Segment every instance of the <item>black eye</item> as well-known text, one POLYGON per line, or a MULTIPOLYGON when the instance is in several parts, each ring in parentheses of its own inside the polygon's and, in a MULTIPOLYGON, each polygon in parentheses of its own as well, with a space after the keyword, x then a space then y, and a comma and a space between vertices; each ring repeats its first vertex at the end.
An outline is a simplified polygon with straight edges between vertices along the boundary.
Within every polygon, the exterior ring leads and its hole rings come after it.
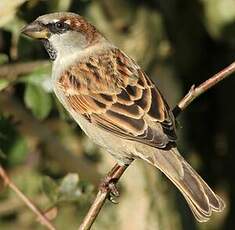
POLYGON ((65 23, 61 22, 56 22, 55 24, 55 28, 59 30, 61 30, 65 28, 65 23))
POLYGON ((69 25, 66 23, 59 21, 54 23, 50 23, 49 22, 48 27, 52 33, 62 33, 66 32, 69 28, 69 25))

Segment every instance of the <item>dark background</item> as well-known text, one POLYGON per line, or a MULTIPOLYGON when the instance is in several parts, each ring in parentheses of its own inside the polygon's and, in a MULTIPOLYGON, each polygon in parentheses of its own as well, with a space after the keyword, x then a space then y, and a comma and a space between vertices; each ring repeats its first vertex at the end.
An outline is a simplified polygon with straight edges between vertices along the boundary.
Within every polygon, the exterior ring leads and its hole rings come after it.
MULTIPOLYGON (((88 140, 65 112, 51 92, 49 83, 50 71, 50 63, 47 55, 40 43, 20 36, 20 29, 40 15, 57 11, 72 11, 83 15, 110 39, 138 62, 158 85, 170 105, 174 107, 187 92, 193 84, 199 84, 235 60, 235 0, 105 0, 94 1, 88 0, 55 0, 51 1, 35 0, 1 0, 0 7, 0 156, 1 164, 9 173, 17 186, 43 210, 50 211, 52 220, 59 229, 76 229, 87 210, 96 191, 96 187, 100 179, 114 163, 113 159, 88 140)), ((234 124, 235 110, 234 106, 235 88, 234 75, 204 94, 187 108, 179 118, 179 145, 183 155, 226 202, 227 206, 223 213, 213 215, 212 220, 205 224, 197 224, 185 202, 179 193, 159 172, 142 162, 135 161, 120 181, 121 196, 118 205, 106 204, 95 224, 93 229, 128 229, 143 230, 162 229, 166 230, 195 229, 234 229, 235 221, 235 178, 234 167, 235 157, 234 124)), ((14 193, 1 184, 0 191, 0 229, 42 229, 39 223, 35 225, 36 218, 25 206, 14 193)))

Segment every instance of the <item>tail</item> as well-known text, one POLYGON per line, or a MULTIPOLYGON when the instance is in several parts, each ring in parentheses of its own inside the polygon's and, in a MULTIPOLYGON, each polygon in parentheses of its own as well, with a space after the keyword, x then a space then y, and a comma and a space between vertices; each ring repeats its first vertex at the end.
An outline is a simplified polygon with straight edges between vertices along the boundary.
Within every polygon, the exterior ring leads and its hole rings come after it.
POLYGON ((225 208, 225 204, 221 198, 215 194, 212 190, 206 183, 189 164, 185 161, 176 148, 173 148, 169 150, 160 150, 154 151, 151 156, 147 157, 147 158, 142 155, 141 158, 142 158, 158 168, 173 182, 180 191, 186 200, 196 219, 200 222, 204 222, 208 221, 213 211, 217 212, 221 212, 225 208))

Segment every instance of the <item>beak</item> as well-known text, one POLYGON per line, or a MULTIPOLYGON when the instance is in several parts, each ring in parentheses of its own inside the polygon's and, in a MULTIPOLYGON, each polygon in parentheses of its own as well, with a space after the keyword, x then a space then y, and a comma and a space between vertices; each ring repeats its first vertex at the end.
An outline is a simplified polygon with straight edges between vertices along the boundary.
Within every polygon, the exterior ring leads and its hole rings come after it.
POLYGON ((21 30, 21 34, 22 33, 32 38, 39 39, 48 39, 50 35, 49 31, 47 27, 41 23, 37 21, 35 21, 26 26, 21 30))

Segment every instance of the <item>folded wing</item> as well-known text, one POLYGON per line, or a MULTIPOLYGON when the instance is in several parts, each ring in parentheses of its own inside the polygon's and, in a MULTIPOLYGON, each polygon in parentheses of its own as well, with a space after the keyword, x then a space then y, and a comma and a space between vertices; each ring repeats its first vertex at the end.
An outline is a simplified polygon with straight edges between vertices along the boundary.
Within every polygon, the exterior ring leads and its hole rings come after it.
POLYGON ((164 148, 170 141, 175 141, 176 137, 175 132, 174 118, 170 111, 168 106, 158 90, 147 76, 133 60, 117 49, 110 50, 96 56, 93 56, 85 62, 79 63, 63 73, 58 81, 58 87, 65 95, 67 102, 74 111, 82 115, 95 125, 112 133, 126 139, 133 140, 152 146, 160 148, 164 148))

